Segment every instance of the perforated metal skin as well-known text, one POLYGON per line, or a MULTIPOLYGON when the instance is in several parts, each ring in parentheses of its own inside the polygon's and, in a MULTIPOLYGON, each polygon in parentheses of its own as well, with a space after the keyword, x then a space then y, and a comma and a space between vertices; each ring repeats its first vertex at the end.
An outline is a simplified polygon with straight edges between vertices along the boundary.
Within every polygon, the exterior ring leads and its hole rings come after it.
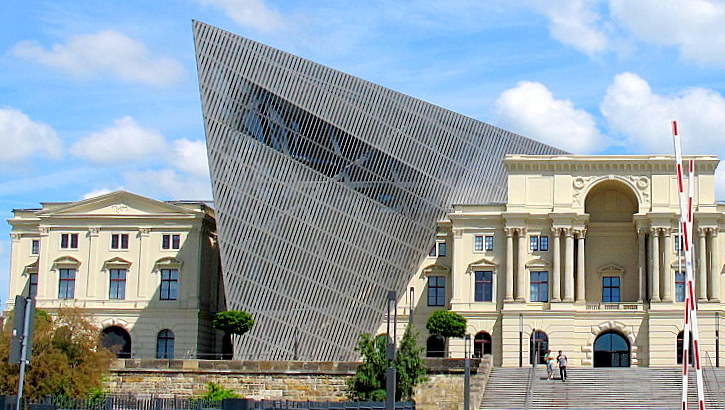
POLYGON ((505 154, 557 154, 563 151, 205 24, 195 21, 193 25, 200 87, 214 197, 217 210, 220 250, 228 308, 249 311, 257 321, 252 331, 235 340, 235 358, 263 360, 350 360, 358 357, 354 349, 360 334, 374 332, 383 319, 388 290, 402 292, 434 241, 436 223, 454 203, 504 202, 506 198, 506 174, 501 160, 505 154))

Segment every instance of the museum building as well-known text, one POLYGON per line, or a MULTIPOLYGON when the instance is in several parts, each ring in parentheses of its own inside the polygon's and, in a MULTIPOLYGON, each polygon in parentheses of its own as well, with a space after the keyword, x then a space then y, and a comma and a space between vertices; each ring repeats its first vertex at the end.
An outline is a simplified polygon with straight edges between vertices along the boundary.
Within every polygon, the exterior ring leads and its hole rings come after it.
MULTIPOLYGON (((399 335, 411 315, 430 356, 463 356, 463 340, 426 336, 425 323, 432 312, 445 308, 465 316, 475 355, 492 354, 495 366, 529 365, 538 356, 541 363, 546 349, 563 350, 574 367, 672 366, 682 362, 682 347, 684 304, 684 258, 680 251, 679 203, 673 156, 623 156, 509 155, 503 160, 509 177, 506 203, 456 204, 439 224, 435 243, 398 304, 399 335)), ((711 156, 695 156, 694 234, 695 280, 702 354, 705 365, 715 365, 722 305, 720 296, 723 250, 719 238, 725 205, 715 202, 715 170, 720 160, 711 156)))

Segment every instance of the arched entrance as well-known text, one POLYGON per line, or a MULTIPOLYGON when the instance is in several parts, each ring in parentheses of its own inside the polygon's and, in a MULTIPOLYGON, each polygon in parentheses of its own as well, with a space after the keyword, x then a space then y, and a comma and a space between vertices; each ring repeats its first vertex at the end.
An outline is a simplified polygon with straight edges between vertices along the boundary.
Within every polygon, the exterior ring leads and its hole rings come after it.
POLYGON ((484 331, 481 331, 475 335, 474 340, 474 350, 473 348, 475 358, 480 358, 484 355, 492 353, 492 340, 490 334, 484 331))
POLYGON ((611 331, 601 333, 594 342, 594 367, 630 367, 630 345, 626 338, 618 333, 611 331))
MULTIPOLYGON (((684 335, 684 331, 680 331, 677 336, 677 364, 683 364, 683 355, 684 335)), ((689 364, 694 366, 694 359, 693 342, 692 333, 690 332, 688 353, 689 359, 689 364)))
POLYGON ((432 335, 427 339, 426 348, 427 353, 426 356, 429 357, 445 357, 445 337, 438 335, 432 335))
POLYGON ((537 329, 535 332, 533 332, 530 338, 530 364, 534 364, 535 357, 537 359, 536 364, 545 364, 545 360, 544 358, 548 349, 548 337, 546 333, 537 329))
POLYGON ((101 344, 115 354, 119 358, 131 358, 131 350, 132 344, 130 335, 126 330, 118 326, 111 326, 102 330, 101 335, 101 344))

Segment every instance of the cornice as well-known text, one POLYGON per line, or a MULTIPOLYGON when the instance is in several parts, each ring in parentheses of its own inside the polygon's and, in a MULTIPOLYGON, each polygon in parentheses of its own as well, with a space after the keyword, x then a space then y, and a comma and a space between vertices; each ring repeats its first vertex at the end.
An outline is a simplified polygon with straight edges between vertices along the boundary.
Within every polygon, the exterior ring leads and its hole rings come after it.
MULTIPOLYGON (((673 164, 674 156, 635 155, 587 156, 580 156, 572 155, 568 156, 522 155, 508 155, 504 160, 505 167, 509 172, 514 171, 524 172, 529 171, 566 171, 574 173, 591 172, 598 173, 608 171, 619 173, 643 173, 674 174, 673 164)), ((714 173, 719 163, 719 159, 715 156, 684 156, 684 160, 695 159, 696 173, 714 173)))

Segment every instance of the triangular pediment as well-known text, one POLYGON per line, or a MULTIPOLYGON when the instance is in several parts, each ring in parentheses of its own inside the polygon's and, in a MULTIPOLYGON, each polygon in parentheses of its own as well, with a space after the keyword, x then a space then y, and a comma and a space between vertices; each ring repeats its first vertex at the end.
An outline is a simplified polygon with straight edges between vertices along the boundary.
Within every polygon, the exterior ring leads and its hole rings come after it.
POLYGON ((423 268, 422 273, 426 275, 433 274, 446 274, 450 272, 449 268, 445 266, 437 264, 433 264, 423 268))
POLYGON ((62 256, 55 259, 52 264, 52 270, 60 268, 77 268, 81 263, 79 260, 71 256, 62 256))
POLYGON ((104 262, 104 270, 108 269, 121 268, 126 268, 130 267, 131 263, 131 262, 119 257, 114 257, 104 262))
POLYGON ((80 201, 66 204, 58 207, 54 207, 47 211, 40 213, 39 216, 58 216, 91 215, 104 216, 113 215, 136 216, 159 215, 169 215, 173 214, 182 215, 195 215, 195 212, 178 206, 146 197, 125 191, 120 190, 80 201))
POLYGON ((626 270, 622 267, 615 264, 608 264, 606 265, 601 267, 597 270, 601 273, 612 272, 621 273, 625 271, 626 270))
POLYGON ((470 264, 469 265, 469 270, 476 268, 483 268, 485 267, 490 268, 494 268, 498 265, 497 264, 491 260, 486 258, 482 258, 470 264))
POLYGON ((541 258, 537 258, 532 260, 527 263, 526 264, 526 268, 535 268, 533 269, 549 268, 553 265, 550 264, 552 263, 547 260, 541 258))

